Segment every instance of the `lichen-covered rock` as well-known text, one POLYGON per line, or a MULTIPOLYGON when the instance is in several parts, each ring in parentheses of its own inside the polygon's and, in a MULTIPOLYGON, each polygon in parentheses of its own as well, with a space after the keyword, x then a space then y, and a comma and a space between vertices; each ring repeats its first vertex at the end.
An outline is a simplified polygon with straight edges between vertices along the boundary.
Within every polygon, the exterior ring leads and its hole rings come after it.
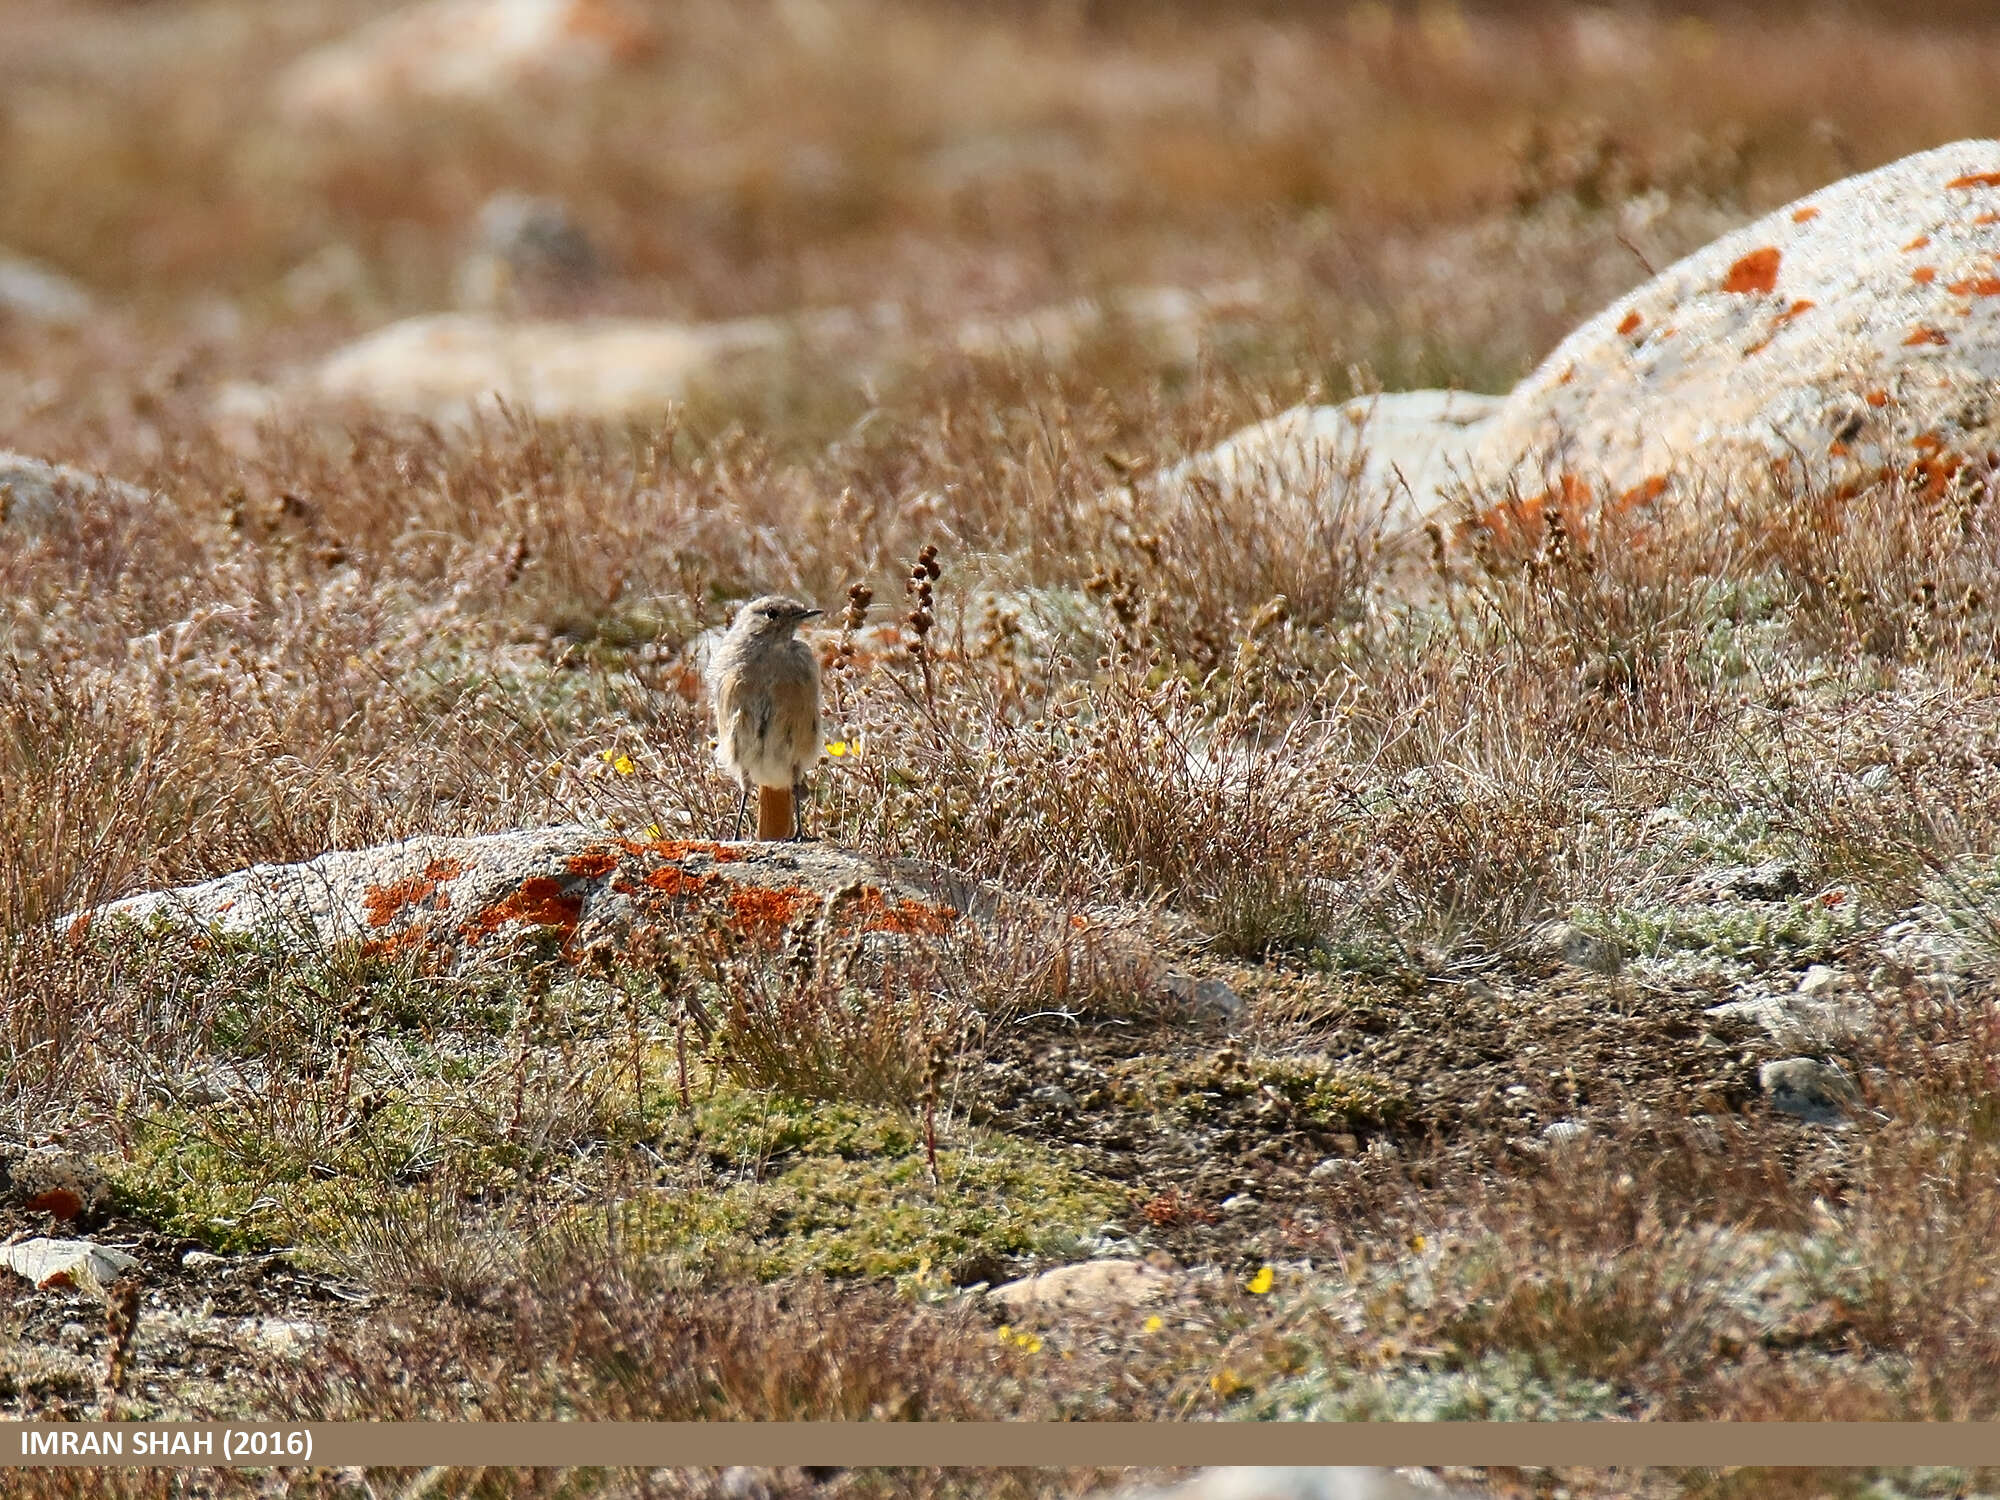
POLYGON ((1969 140, 1939 147, 1830 185, 1717 240, 1660 273, 1572 333, 1510 393, 1480 437, 1474 467, 1490 492, 1510 484, 1531 508, 1555 496, 1638 503, 1689 493, 1702 485, 1766 483, 1775 466, 1834 490, 1899 473, 1940 494, 1957 471, 2000 448, 2000 141, 1969 140))
POLYGON ((47 1214, 62 1222, 72 1222, 103 1207, 109 1199, 110 1186, 100 1166, 70 1150, 54 1147, 10 1151, 0 1149, 0 1201, 47 1214))
POLYGON ((148 492, 136 486, 64 465, 57 465, 12 452, 0 451, 0 531, 12 526, 31 530, 47 522, 53 515, 69 507, 107 501, 125 504, 146 504, 150 499, 148 492))
POLYGON ((670 938, 719 931, 733 938, 776 944, 803 927, 884 947, 902 939, 934 937, 1008 956, 1023 980, 1055 995, 1074 996, 1112 989, 1144 996, 1167 1010, 1226 1016, 1235 1012, 1171 966, 1137 926, 1114 913, 1068 914, 925 861, 878 859, 819 843, 744 843, 624 839, 574 824, 461 838, 425 836, 360 851, 336 851, 299 865, 262 865, 198 885, 134 896, 64 920, 76 939, 118 919, 176 930, 254 935, 319 947, 357 940, 378 953, 420 947, 454 957, 477 957, 523 937, 544 942, 573 962, 615 957, 654 934, 670 938))
POLYGON ((1383 517, 1385 533, 1409 530, 1436 510, 1448 485, 1469 475, 1472 451, 1502 398, 1448 390, 1419 390, 1359 398, 1334 406, 1299 406, 1239 431, 1220 444, 1159 474, 1155 492, 1168 503, 1298 505, 1315 498, 1352 506, 1356 519, 1383 517))
POLYGON ((360 123, 377 119, 394 107, 421 98, 469 98, 499 96, 525 85, 586 82, 650 54, 658 40, 645 12, 628 0, 432 0, 387 15, 345 38, 307 54, 281 73, 275 90, 278 107, 293 121, 360 123))

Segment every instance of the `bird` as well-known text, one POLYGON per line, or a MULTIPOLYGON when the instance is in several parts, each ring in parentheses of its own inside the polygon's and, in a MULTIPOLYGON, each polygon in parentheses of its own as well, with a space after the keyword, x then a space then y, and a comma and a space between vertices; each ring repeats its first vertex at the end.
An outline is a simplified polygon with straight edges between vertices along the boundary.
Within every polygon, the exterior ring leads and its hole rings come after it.
POLYGON ((824 612, 783 595, 765 595, 744 604, 724 637, 710 665, 709 684, 717 721, 717 758, 723 770, 737 781, 740 792, 734 832, 739 839, 752 785, 764 789, 782 789, 791 797, 792 839, 802 839, 805 774, 822 752, 820 668, 812 649, 793 634, 798 626, 824 612))

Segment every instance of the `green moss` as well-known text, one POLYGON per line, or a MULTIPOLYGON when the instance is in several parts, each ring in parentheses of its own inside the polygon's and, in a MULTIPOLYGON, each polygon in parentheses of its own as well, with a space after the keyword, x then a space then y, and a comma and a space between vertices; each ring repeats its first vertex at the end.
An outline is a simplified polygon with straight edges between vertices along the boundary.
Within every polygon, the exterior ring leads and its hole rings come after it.
POLYGON ((918 1121, 893 1110, 762 1095, 717 1079, 715 1090, 671 1122, 667 1134, 725 1173, 753 1169, 756 1176, 689 1191, 663 1191, 628 1200, 613 1211, 617 1232, 629 1251, 711 1271, 727 1266, 765 1279, 808 1272, 837 1276, 890 1277, 928 1265, 955 1279, 987 1279, 1018 1258, 1083 1255, 1113 1232, 1128 1203, 1124 1191, 1067 1165, 1051 1148, 1009 1137, 962 1133, 939 1148, 934 1184, 918 1121))
POLYGON ((224 1249, 253 1249, 282 1244, 329 1250, 344 1245, 355 1222, 388 1213, 411 1184, 445 1171, 464 1188, 505 1188, 536 1165, 528 1152, 497 1138, 482 1118, 448 1119, 439 1109, 407 1101, 390 1102, 359 1120, 345 1116, 338 1127, 310 1102, 294 1101, 280 1118, 263 1109, 228 1107, 157 1111, 136 1123, 130 1155, 112 1168, 113 1185, 127 1209, 164 1228, 224 1249))

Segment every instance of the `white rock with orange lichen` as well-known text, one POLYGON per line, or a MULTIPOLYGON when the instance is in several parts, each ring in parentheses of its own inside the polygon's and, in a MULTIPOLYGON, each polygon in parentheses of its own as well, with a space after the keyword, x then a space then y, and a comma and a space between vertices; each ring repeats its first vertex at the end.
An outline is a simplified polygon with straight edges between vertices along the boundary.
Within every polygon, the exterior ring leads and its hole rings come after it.
POLYGON ((447 959, 506 954, 521 944, 583 964, 612 959, 657 937, 777 944, 803 929, 853 943, 856 953, 887 957, 935 942, 995 975, 1064 1004, 1106 993, 1149 999, 1162 1013, 1228 1022, 1242 1005, 1220 980, 1198 981, 1173 969, 1138 915, 1111 909, 1072 913, 924 860, 876 858, 817 841, 772 843, 623 838, 576 824, 466 837, 425 836, 288 865, 261 865, 197 885, 145 893, 62 918, 57 928, 77 943, 125 924, 198 934, 242 934, 305 949, 357 941, 376 954, 419 949, 447 959))
POLYGON ((496 97, 525 86, 584 83, 648 56, 658 46, 655 30, 644 10, 630 0, 430 0, 381 18, 343 39, 310 52, 282 72, 274 90, 279 109, 291 120, 355 124, 376 119, 413 100, 496 97))
POLYGON ((1984 464, 2000 440, 2000 141, 1969 140, 1943 146, 1834 183, 1721 238, 1663 271, 1572 333, 1508 395, 1479 439, 1472 462, 1491 494, 1509 485, 1531 503, 1551 493, 1634 501, 1684 494, 1703 484, 1760 485, 1777 470, 1835 489, 1899 473, 1935 495, 1961 467, 1984 464))

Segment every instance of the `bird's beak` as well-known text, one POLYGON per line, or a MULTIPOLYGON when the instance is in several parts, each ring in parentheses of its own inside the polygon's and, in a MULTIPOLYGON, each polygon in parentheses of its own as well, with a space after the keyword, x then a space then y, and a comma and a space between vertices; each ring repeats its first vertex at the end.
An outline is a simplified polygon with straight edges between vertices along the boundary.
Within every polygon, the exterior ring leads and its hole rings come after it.
POLYGON ((823 609, 815 608, 804 610, 800 617, 802 619, 808 619, 821 616, 825 613, 823 609))

